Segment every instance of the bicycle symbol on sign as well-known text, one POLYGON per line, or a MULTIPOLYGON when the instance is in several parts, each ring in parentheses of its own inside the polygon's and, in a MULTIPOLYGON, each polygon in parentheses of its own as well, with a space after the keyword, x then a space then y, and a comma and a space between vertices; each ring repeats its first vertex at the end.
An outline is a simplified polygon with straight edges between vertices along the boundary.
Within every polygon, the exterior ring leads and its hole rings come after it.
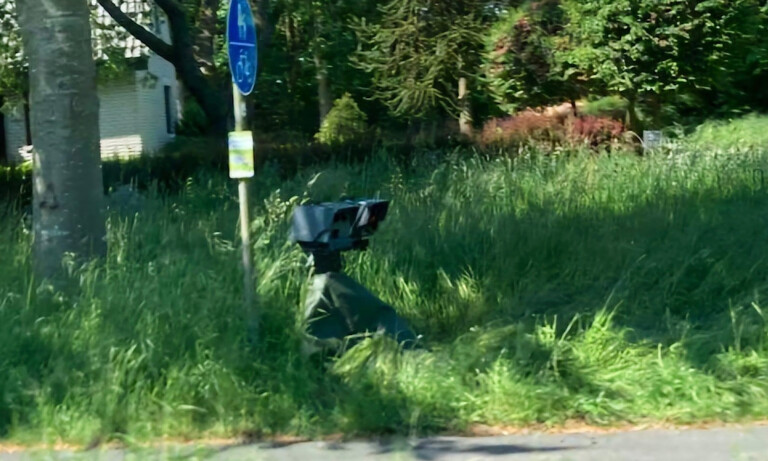
POLYGON ((236 78, 238 82, 245 82, 249 81, 250 77, 253 73, 253 65, 247 58, 247 52, 244 50, 239 53, 239 60, 236 66, 236 78))

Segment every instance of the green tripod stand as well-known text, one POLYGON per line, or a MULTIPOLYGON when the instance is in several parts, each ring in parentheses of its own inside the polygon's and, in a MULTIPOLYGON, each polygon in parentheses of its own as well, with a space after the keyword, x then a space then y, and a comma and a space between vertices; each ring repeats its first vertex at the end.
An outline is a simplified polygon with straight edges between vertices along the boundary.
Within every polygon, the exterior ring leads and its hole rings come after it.
POLYGON ((340 252, 316 252, 312 254, 315 272, 311 280, 306 299, 304 316, 307 336, 305 346, 309 354, 322 350, 339 350, 345 346, 353 346, 364 334, 377 333, 389 335, 408 349, 416 345, 417 338, 410 328, 407 322, 396 313, 395 309, 378 298, 363 286, 343 272, 340 252))

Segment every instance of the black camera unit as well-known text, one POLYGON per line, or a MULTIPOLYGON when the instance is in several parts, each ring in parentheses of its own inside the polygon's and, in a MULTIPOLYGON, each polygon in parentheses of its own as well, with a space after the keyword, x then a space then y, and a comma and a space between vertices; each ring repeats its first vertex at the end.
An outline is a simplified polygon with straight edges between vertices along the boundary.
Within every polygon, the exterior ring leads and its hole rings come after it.
POLYGON ((356 201, 352 200, 302 205, 294 210, 290 235, 290 242, 299 244, 304 251, 313 255, 316 273, 341 272, 341 251, 365 251, 368 247, 368 238, 376 232, 380 223, 385 220, 389 207, 389 201, 369 199, 356 201))
POLYGON ((306 336, 305 340, 306 352, 311 354, 320 350, 341 350, 343 344, 351 345, 360 340, 365 333, 385 332, 407 348, 416 347, 417 338, 404 318, 400 317, 394 308, 378 298, 364 287, 344 273, 341 255, 343 251, 365 251, 368 247, 369 239, 385 219, 389 208, 389 201, 370 199, 311 204, 297 207, 293 212, 289 241, 300 245, 303 250, 311 255, 314 266, 314 274, 306 296, 305 305, 306 336))

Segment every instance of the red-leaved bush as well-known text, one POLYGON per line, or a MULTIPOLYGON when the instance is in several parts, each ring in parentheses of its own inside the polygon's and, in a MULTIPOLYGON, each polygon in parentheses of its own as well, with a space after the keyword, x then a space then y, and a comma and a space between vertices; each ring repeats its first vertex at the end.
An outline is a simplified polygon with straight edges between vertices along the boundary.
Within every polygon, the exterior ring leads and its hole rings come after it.
POLYGON ((544 148, 551 148, 557 146, 587 145, 593 147, 598 147, 612 144, 620 140, 625 130, 621 122, 609 118, 590 116, 571 116, 565 117, 527 110, 516 115, 503 118, 492 119, 485 123, 478 140, 481 145, 487 147, 517 147, 528 144, 544 148))
POLYGON ((527 143, 558 143, 562 137, 563 127, 556 118, 544 115, 531 111, 525 111, 513 116, 492 119, 486 122, 480 136, 480 144, 487 146, 495 146, 499 147, 517 145, 527 143))
POLYGON ((591 116, 588 115, 575 118, 569 124, 569 138, 573 141, 579 143, 585 143, 591 146, 596 147, 612 143, 619 140, 624 132, 624 125, 620 122, 611 118, 591 116))

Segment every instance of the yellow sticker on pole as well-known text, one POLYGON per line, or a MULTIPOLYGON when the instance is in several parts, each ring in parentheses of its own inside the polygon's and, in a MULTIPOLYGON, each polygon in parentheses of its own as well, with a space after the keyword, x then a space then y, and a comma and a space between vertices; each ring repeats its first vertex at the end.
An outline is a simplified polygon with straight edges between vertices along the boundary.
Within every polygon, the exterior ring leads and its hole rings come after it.
POLYGON ((237 179, 250 178, 254 176, 254 146, 252 134, 250 131, 229 132, 229 166, 230 178, 237 179))

